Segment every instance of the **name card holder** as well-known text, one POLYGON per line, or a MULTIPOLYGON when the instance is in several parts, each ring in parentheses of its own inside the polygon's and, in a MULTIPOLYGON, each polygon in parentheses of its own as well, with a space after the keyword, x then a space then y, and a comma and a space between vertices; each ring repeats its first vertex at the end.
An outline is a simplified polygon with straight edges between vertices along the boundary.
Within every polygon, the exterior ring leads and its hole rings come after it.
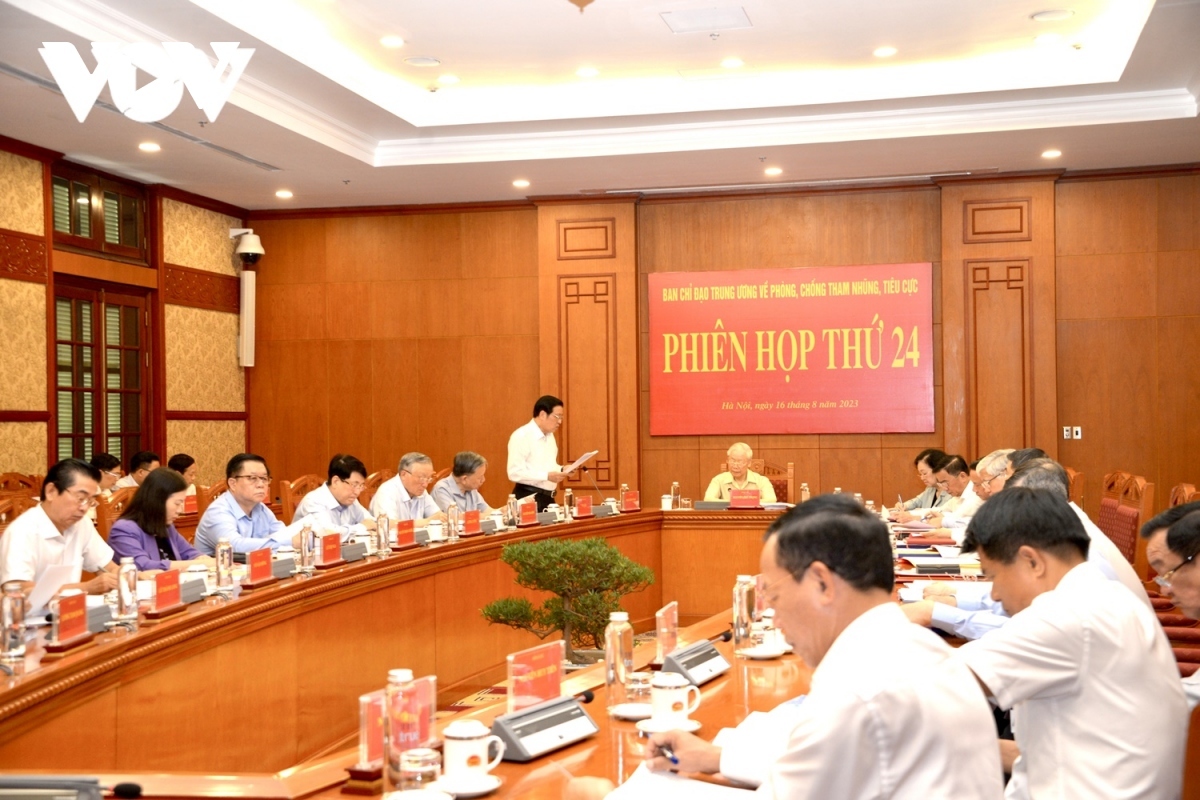
POLYGON ((196 495, 185 496, 183 513, 188 514, 194 514, 198 512, 198 503, 196 495))
POLYGON ((360 711, 358 753, 359 759, 355 765, 347 768, 349 778, 341 789, 342 793, 360 795, 377 795, 383 792, 384 729, 386 693, 383 689, 360 696, 359 701, 360 711))
POLYGON ((553 751, 570 745, 599 733, 599 728, 586 712, 578 699, 571 695, 547 701, 514 713, 498 716, 493 723, 491 732, 505 742, 505 750, 503 760, 522 763, 527 762, 553 751))
POLYGON ((518 504, 519 511, 518 528, 525 528, 539 525, 538 513, 536 502, 531 501, 518 504))
POLYGON ((415 548, 419 546, 415 536, 415 528, 413 519, 394 522, 395 541, 391 543, 390 549, 395 552, 403 551, 415 548))
POLYGON ((760 494, 759 489, 730 489, 729 509, 761 509, 760 494))
MULTIPOLYGON (((197 602, 203 599, 206 588, 205 581, 200 577, 191 577, 181 576, 180 589, 181 602, 187 605, 197 602)), ((191 573, 191 575, 196 575, 196 573, 191 573)))
POLYGON ((476 510, 463 512, 462 522, 463 528, 461 536, 465 538, 473 536, 482 535, 483 531, 480 511, 476 510))
POLYGON ((486 535, 491 535, 504 530, 504 526, 498 525, 493 519, 485 519, 480 522, 481 532, 486 535))
POLYGON ((538 524, 544 526, 557 524, 559 521, 555 512, 551 511, 537 512, 537 520, 538 524))
POLYGON ((365 542, 358 541, 354 542, 349 542, 341 546, 341 557, 347 563, 351 563, 365 559, 367 555, 367 546, 365 542))
POLYGON ((728 671, 731 665, 710 641, 705 640, 676 651, 666 656, 661 671, 674 672, 684 675, 693 684, 699 686, 728 671))
POLYGON ((89 630, 89 619, 85 593, 58 597, 52 604, 52 612, 58 615, 57 631, 58 637, 47 642, 45 648, 44 661, 58 659, 82 647, 91 645, 96 634, 89 630))
POLYGON ((662 665, 668 656, 676 651, 678 644, 678 601, 673 601, 656 612, 656 657, 652 663, 662 665))
POLYGON ((154 578, 155 586, 155 596, 151 608, 145 612, 146 621, 156 621, 185 611, 187 606, 182 600, 181 594, 180 573, 176 570, 171 570, 157 574, 154 578))
POLYGON ((292 576, 297 570, 296 559, 291 556, 285 556, 273 559, 272 570, 274 577, 280 580, 284 580, 292 576))
POLYGON ((593 517, 597 518, 604 518, 615 515, 619 513, 606 503, 602 503, 594 507, 593 517))
POLYGON ((273 584, 277 582, 272 565, 273 553, 268 547, 260 550, 250 551, 247 558, 248 569, 246 579, 241 585, 243 592, 254 591, 273 584))
POLYGON ((114 618, 113 610, 111 606, 106 604, 93 607, 87 609, 87 627, 90 632, 95 633, 101 633, 108 630, 108 625, 114 618))
POLYGON ((317 570, 324 570, 340 566, 346 563, 341 554, 341 536, 337 533, 322 535, 319 539, 319 561, 314 565, 317 570))
POLYGON ((585 519, 593 517, 593 500, 591 496, 583 495, 575 498, 574 519, 585 519))
POLYGON ((620 509, 622 513, 630 513, 640 511, 640 492, 637 490, 627 490, 621 494, 620 503, 620 509))

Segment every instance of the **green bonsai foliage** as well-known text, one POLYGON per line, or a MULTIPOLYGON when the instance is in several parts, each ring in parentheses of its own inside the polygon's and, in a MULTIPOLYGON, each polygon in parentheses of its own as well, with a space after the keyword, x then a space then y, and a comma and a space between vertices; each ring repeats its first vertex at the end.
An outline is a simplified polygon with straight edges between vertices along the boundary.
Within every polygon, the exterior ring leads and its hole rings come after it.
POLYGON ((502 549, 501 560, 513 567, 516 573, 516 584, 527 588, 555 594, 536 608, 527 598, 508 597, 494 601, 482 609, 482 615, 492 624, 502 624, 531 632, 543 639, 557 632, 562 631, 568 661, 577 662, 574 646, 601 648, 610 613, 619 610, 620 597, 646 589, 654 580, 653 571, 627 558, 602 538, 580 540, 547 539, 534 542, 520 542, 507 545, 502 549))

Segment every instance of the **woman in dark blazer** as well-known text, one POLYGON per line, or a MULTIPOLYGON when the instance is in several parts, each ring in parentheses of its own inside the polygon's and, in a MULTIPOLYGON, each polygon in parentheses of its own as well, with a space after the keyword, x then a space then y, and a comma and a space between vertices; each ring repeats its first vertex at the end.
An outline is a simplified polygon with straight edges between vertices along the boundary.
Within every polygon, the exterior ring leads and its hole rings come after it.
POLYGON ((179 473, 169 468, 160 467, 148 474, 118 521, 112 525, 108 541, 115 554, 114 561, 126 556, 133 557, 139 571, 156 570, 185 569, 192 563, 211 563, 213 559, 200 553, 177 532, 173 523, 183 511, 187 483, 179 473))

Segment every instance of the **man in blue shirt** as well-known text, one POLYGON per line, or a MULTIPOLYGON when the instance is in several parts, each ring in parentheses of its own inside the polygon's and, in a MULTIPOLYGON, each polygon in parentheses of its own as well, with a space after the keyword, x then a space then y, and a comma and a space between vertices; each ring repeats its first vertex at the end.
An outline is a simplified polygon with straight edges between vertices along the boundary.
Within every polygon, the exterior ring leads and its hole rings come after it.
POLYGON ((227 538, 236 552, 248 552, 265 548, 275 550, 284 544, 299 548, 299 533, 294 534, 278 520, 264 502, 269 492, 270 476, 265 460, 261 456, 241 452, 228 462, 226 471, 228 491, 217 497, 207 508, 197 528, 193 545, 202 553, 214 556, 218 539, 227 538))

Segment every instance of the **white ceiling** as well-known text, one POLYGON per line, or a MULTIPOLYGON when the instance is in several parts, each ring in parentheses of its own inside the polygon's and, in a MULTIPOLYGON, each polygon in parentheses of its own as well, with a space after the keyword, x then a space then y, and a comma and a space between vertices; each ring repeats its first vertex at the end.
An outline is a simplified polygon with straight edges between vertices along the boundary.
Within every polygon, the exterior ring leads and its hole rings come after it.
POLYGON ((1080 169, 1200 162, 1200 0, 923 0, 730 0, 592 0, 581 13, 572 0, 59 0, 0 1, 0 133, 65 153, 69 158, 147 182, 165 183, 252 209, 480 201, 584 192, 782 184, 995 170, 1080 169), (137 123, 99 105, 81 125, 53 84, 37 49, 47 41, 72 41, 92 66, 88 41, 185 41, 210 52, 209 41, 236 41, 257 51, 218 120, 209 124, 188 95, 160 127, 137 123), (748 21, 749 27, 675 34, 668 25, 713 10, 748 21), (1050 9, 1070 9, 1069 19, 1035 22, 1030 15, 1050 9), (403 58, 429 55, 442 61, 435 69, 408 66, 403 58), (407 43, 394 51, 379 45, 383 34, 401 35, 407 43), (151 139, 163 147, 158 154, 140 153, 136 145, 151 139), (889 59, 871 55, 884 44, 899 50, 889 59), (1040 157, 1050 147, 1064 154, 1053 162, 1040 157), (296 193, 288 202, 273 196, 282 187, 296 193), (738 69, 720 66, 730 56, 745 62, 738 69), (593 78, 574 74, 584 65, 599 71, 593 78), (783 169, 779 177, 765 177, 765 165, 783 169), (1034 42, 1045 33, 1059 35, 1055 43, 1034 42), (436 82, 445 73, 458 76, 454 85, 436 82), (527 190, 512 187, 516 177, 532 182, 527 190))

